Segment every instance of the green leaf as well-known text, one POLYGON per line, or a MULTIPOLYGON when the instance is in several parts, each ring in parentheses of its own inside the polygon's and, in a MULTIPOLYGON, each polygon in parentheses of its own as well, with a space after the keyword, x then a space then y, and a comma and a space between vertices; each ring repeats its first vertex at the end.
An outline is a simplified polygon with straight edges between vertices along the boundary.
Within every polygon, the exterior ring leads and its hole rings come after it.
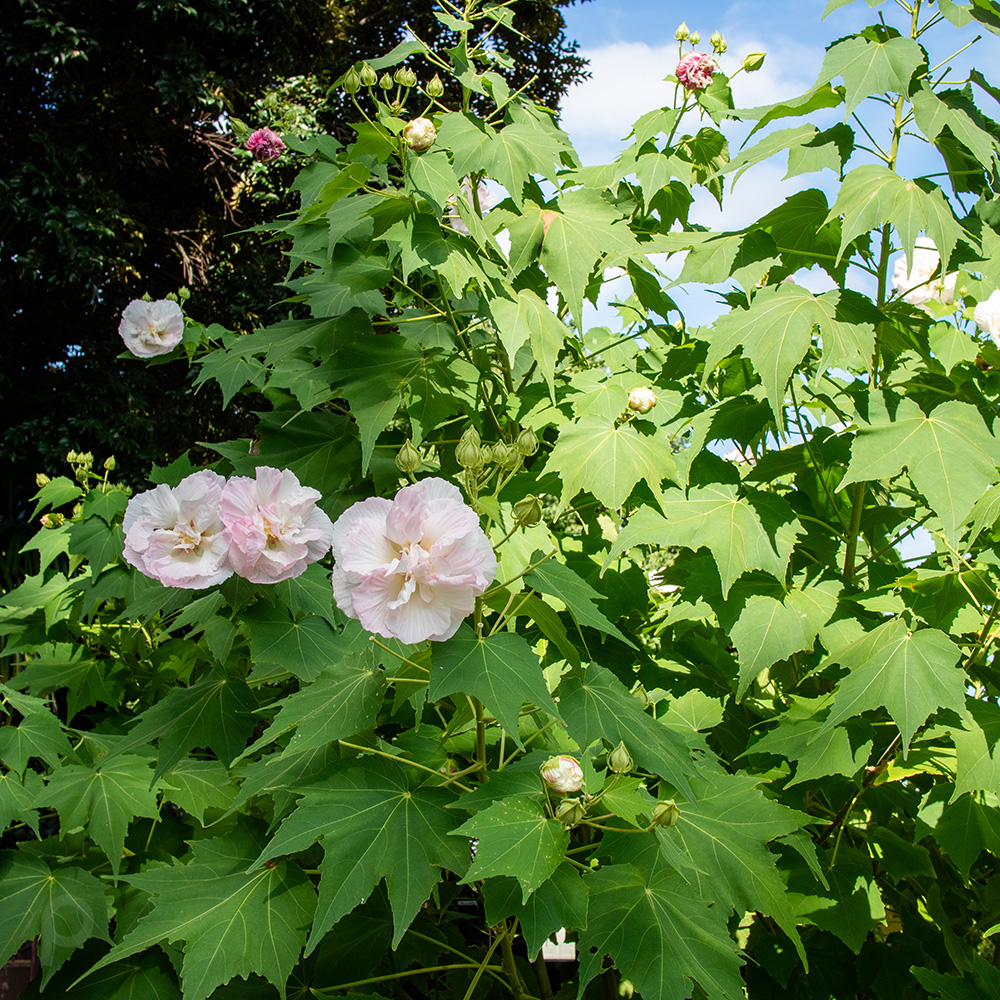
POLYGON ((84 869, 68 866, 52 869, 43 859, 20 852, 6 851, 0 853, 0 875, 4 888, 4 905, 0 914, 0 963, 6 963, 27 940, 39 935, 39 956, 43 970, 41 985, 42 989, 75 950, 95 936, 110 943, 108 928, 110 911, 101 882, 84 869))
POLYGON ((1000 857, 1000 808, 996 793, 981 794, 965 793, 955 801, 945 806, 934 830, 934 838, 943 850, 955 863, 963 878, 967 878, 972 867, 984 849, 996 857, 1000 857))
POLYGON ((92 572, 97 573, 115 559, 121 556, 124 546, 124 534, 120 523, 110 527, 100 518, 95 517, 71 524, 69 552, 83 556, 90 564, 92 572))
POLYGON ((962 650, 944 633, 933 628, 910 632, 902 620, 896 617, 839 651, 830 659, 851 671, 838 684, 832 709, 821 731, 826 732, 843 720, 870 710, 885 708, 899 729, 905 754, 915 731, 939 708, 947 708, 961 715, 965 714, 965 673, 956 665, 962 650))
POLYGON ((54 560, 60 556, 68 553, 70 541, 70 530, 73 524, 63 524, 56 528, 42 528, 20 549, 19 554, 23 554, 30 551, 38 551, 40 558, 38 572, 43 573, 54 560))
MULTIPOLYGON (((70 988, 71 974, 68 969, 62 973, 53 988, 59 988, 59 995, 68 1000, 182 1000, 182 994, 173 970, 164 954, 156 952, 145 952, 140 956, 112 965, 96 974, 88 976, 85 982, 70 988)), ((39 995, 33 992, 33 983, 21 996, 23 1000, 39 1000, 39 995)))
POLYGON ((34 831, 35 835, 39 838, 39 815, 33 805, 43 786, 42 776, 31 770, 27 770, 22 777, 16 771, 10 770, 0 775, 0 830, 5 831, 12 821, 21 821, 34 831))
POLYGON ((745 572, 761 570, 783 580, 799 524, 789 506, 777 496, 757 493, 738 498, 736 487, 720 484, 707 487, 693 487, 685 493, 680 490, 667 490, 661 505, 666 517, 647 507, 640 508, 614 541, 605 562, 605 568, 620 554, 639 544, 663 546, 681 545, 696 550, 704 546, 711 551, 721 577, 723 598, 727 596, 733 583, 745 572))
POLYGON ((959 977, 939 973, 932 970, 913 966, 910 971, 920 984, 942 1000, 1000 1000, 1000 971, 976 955, 971 971, 959 977))
POLYGON ((91 973, 160 943, 184 941, 181 977, 185 1000, 205 1000, 219 986, 236 976, 247 978, 254 972, 270 981, 284 999, 286 981, 298 959, 315 905, 315 893, 309 880, 299 867, 282 860, 248 873, 245 869, 261 845, 242 830, 221 838, 192 842, 192 859, 186 864, 176 862, 127 877, 127 882, 154 897, 152 909, 91 969, 91 973))
POLYGON ((736 115, 743 120, 756 120, 757 124, 752 128, 748 139, 773 121, 788 117, 804 117, 816 111, 837 106, 844 101, 844 87, 831 87, 828 83, 822 83, 796 98, 775 104, 737 110, 736 115))
POLYGON ((551 398, 555 401, 553 380, 556 361, 568 331, 565 326, 538 295, 529 289, 520 289, 515 300, 497 296, 490 301, 489 307, 508 358, 513 359, 525 341, 530 341, 532 352, 544 377, 549 385, 551 398))
POLYGON ((328 667, 336 665, 353 651, 350 642, 324 618, 317 615, 307 614, 296 620, 291 619, 286 608, 260 603, 240 613, 241 620, 249 636, 253 663, 264 672, 264 668, 282 673, 288 672, 303 681, 313 681, 328 667))
POLYGON ((650 871, 631 864, 604 865, 586 878, 590 895, 588 929, 581 937, 580 990, 603 970, 603 956, 610 953, 623 977, 632 981, 645 1000, 683 1000, 691 996, 693 979, 712 1000, 742 1000, 744 993, 739 970, 741 962, 726 926, 726 911, 692 895, 690 886, 681 876, 662 865, 650 871))
POLYGON ((40 792, 35 805, 55 808, 59 814, 61 831, 66 832, 86 827, 90 836, 107 855, 114 875, 119 874, 125 837, 131 820, 138 817, 156 818, 158 814, 157 797, 148 760, 125 754, 110 762, 102 762, 94 769, 76 765, 64 765, 52 774, 44 791, 40 792))
POLYGON ((562 863, 531 895, 527 901, 522 903, 522 894, 518 881, 513 878, 494 878, 485 883, 483 889, 486 906, 487 923, 494 924, 507 917, 514 915, 518 916, 529 958, 534 959, 547 939, 562 928, 584 929, 587 925, 588 905, 587 883, 569 863, 562 863))
POLYGON ((953 538, 970 513, 975 502, 996 479, 996 468, 1000 461, 1000 442, 993 436, 974 406, 955 400, 944 403, 927 415, 911 399, 902 399, 894 415, 861 426, 851 449, 851 461, 838 490, 853 483, 892 478, 906 468, 913 483, 926 497, 929 505, 940 518, 948 536, 953 538))
POLYGON ((224 812, 230 807, 236 796, 237 789, 225 765, 218 761, 187 759, 181 761, 163 776, 162 786, 164 793, 164 799, 171 802, 189 814, 198 818, 199 823, 204 827, 206 810, 212 809, 224 812))
POLYGON ((4 700, 3 712, 12 715, 11 707, 23 716, 18 724, 8 724, 0 727, 0 759, 7 766, 19 774, 24 772, 30 758, 38 757, 53 767, 58 767, 60 756, 69 750, 68 740, 61 723, 45 700, 19 693, 0 683, 0 695, 4 700))
POLYGON ((846 87, 845 121, 864 98, 873 95, 880 95, 888 91, 904 96, 908 94, 910 79, 917 68, 926 61, 920 46, 909 38, 891 37, 884 41, 876 40, 870 41, 861 34, 833 44, 826 52, 819 74, 820 81, 828 82, 838 76, 842 76, 846 87))
POLYGON ((569 734, 579 746, 585 747, 603 739, 611 746, 623 741, 635 761, 642 767, 661 776, 686 794, 690 792, 689 776, 697 771, 686 745, 677 733, 657 722, 626 689, 610 670, 597 664, 590 664, 582 675, 566 677, 559 686, 560 710, 567 724, 569 734))
POLYGON ((530 571, 524 578, 526 584, 539 592, 559 599, 573 615, 580 625, 588 626, 616 637, 634 649, 635 645, 612 624, 593 602, 608 598, 595 590, 565 565, 550 559, 530 571))
POLYGON ((724 174, 736 171, 731 183, 731 188, 735 188, 736 183, 746 170, 760 162, 766 161, 776 154, 795 148, 808 142, 820 134, 815 126, 807 123, 787 129, 779 130, 771 133, 755 145, 731 158, 722 168, 720 172, 724 174))
POLYGON ((990 133, 981 128, 961 105, 965 103, 974 110, 974 104, 961 92, 952 90, 937 94, 924 82, 910 97, 917 126, 933 144, 938 139, 944 129, 948 128, 953 136, 967 148, 986 169, 995 155, 996 141, 990 133))
POLYGON ((469 861, 468 846, 448 836, 460 819, 444 808, 455 801, 454 793, 442 787, 410 788, 411 771, 387 761, 367 759, 349 763, 331 776, 297 790, 303 795, 294 813, 288 817, 258 859, 261 864, 265 859, 306 849, 321 838, 325 852, 317 911, 306 953, 316 948, 329 928, 371 894, 376 884, 384 877, 393 913, 395 931, 392 945, 396 946, 445 868, 462 875, 469 861))
POLYGON ((556 820, 547 817, 538 801, 520 796, 497 800, 450 833, 479 841, 473 863, 462 882, 466 884, 494 876, 513 876, 521 886, 523 904, 527 902, 530 895, 551 876, 563 860, 569 843, 569 832, 556 820))
POLYGON ((125 510, 128 502, 128 496, 121 489, 110 489, 106 492, 99 488, 93 488, 86 495, 83 501, 82 512, 84 517, 98 516, 110 525, 114 522, 115 518, 125 510))
POLYGON ((1000 788, 1000 754, 996 753, 997 724, 1000 712, 992 703, 971 700, 968 705, 974 721, 964 720, 964 729, 953 729, 951 735, 956 751, 956 765, 955 784, 951 797, 952 803, 965 792, 982 791, 997 792, 1000 788), (975 724, 981 720, 983 724, 975 724))
POLYGON ((27 664, 11 681, 11 686, 21 690, 29 690, 40 696, 62 689, 67 690, 67 719, 72 721, 79 711, 102 702, 113 708, 119 707, 124 693, 124 682, 121 669, 114 660, 96 660, 87 655, 87 650, 81 645, 59 643, 45 648, 43 655, 29 660, 27 664))
POLYGON ((437 149, 413 156, 408 159, 406 180, 408 188, 424 196, 433 207, 440 220, 447 208, 449 198, 454 198, 460 194, 461 184, 444 149, 437 149))
POLYGON ((31 520, 35 519, 42 510, 58 508, 79 499, 83 491, 80 484, 65 476, 60 476, 51 479, 48 483, 41 487, 32 499, 37 501, 31 520))
POLYGON ((589 490, 602 504, 615 509, 621 508, 639 480, 644 480, 655 496, 660 496, 660 483, 664 478, 677 479, 677 470, 668 435, 660 433, 642 434, 630 421, 616 427, 613 421, 598 416, 585 416, 560 427, 559 437, 546 464, 546 472, 557 471, 563 484, 559 507, 562 511, 581 489, 589 490))
POLYGON ((524 639, 514 633, 502 632, 479 640, 468 626, 462 625, 452 639, 433 645, 428 697, 432 702, 458 693, 478 698, 495 717, 508 736, 520 747, 518 717, 523 703, 529 702, 557 717, 559 713, 547 687, 538 657, 524 639))

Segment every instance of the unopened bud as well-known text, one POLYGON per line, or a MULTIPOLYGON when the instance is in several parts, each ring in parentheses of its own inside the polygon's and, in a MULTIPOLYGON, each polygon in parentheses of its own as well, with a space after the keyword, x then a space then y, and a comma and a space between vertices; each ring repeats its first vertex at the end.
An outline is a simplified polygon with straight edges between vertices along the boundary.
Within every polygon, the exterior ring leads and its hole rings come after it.
POLYGON ((514 504, 513 511, 515 523, 523 527, 531 527, 536 525, 540 522, 542 515, 542 507, 540 499, 536 496, 530 494, 514 504))
POLYGON ((75 450, 71 450, 66 453, 65 460, 70 464, 76 464, 78 460, 78 455, 75 450))
POLYGON ((411 120, 404 128, 402 132, 403 139, 410 148, 416 151, 424 151, 432 146, 436 138, 436 130, 433 124, 428 118, 418 117, 411 120))
POLYGON ((710 37, 709 41, 716 53, 724 53, 728 47, 723 35, 716 30, 710 37))
POLYGON ((580 764, 574 757, 566 755, 560 755, 548 759, 540 766, 540 773, 543 780, 555 791, 562 793, 576 792, 581 790, 583 781, 583 772, 580 764))
POLYGON ((658 400, 657 396, 651 389, 644 387, 637 387, 630 392, 628 402, 628 407, 636 413, 643 414, 648 413, 656 404, 658 400))
POLYGON ((474 427, 470 427, 463 434, 456 447, 455 455, 457 463, 464 469, 470 469, 481 468, 483 464, 483 455, 480 436, 474 427))
POLYGON ((527 457, 533 455, 538 451, 539 443, 535 433, 529 428, 524 428, 519 434, 514 444, 515 449, 523 456, 527 457))
POLYGON ((444 91, 444 85, 438 74, 434 74, 436 75, 430 80, 426 86, 425 91, 427 95, 433 98, 437 98, 443 95, 444 91))
POLYGON ((616 774, 625 774, 632 771, 634 764, 633 759, 622 741, 617 745, 608 756, 608 765, 611 771, 616 774))
POLYGON ((40 522, 44 528, 54 529, 62 526, 65 522, 65 518, 63 514, 56 512, 41 516, 40 522))
POLYGON ((352 95, 356 93, 360 90, 362 83, 360 75, 352 66, 345 74, 342 81, 343 90, 347 93, 352 95))
POLYGON ((501 441, 492 446, 492 460, 497 463, 500 467, 506 471, 512 471, 518 468, 522 462, 522 455, 514 448, 501 441))
POLYGON ((689 34, 688 40, 692 46, 696 46, 700 41, 700 34, 698 31, 694 31, 689 34))
POLYGON ((366 87, 373 87, 377 82, 378 78, 376 72, 366 61, 362 66, 359 75, 361 84, 366 87))
POLYGON ((417 81, 414 71, 408 67, 404 66, 397 70, 394 76, 395 82, 405 88, 409 88, 415 86, 417 81))
POLYGON ((103 465, 104 469, 109 472, 114 471, 116 467, 116 460, 114 456, 110 456, 104 461, 103 465))
POLYGON ((396 466, 402 473, 407 474, 413 473, 420 465, 422 460, 419 451, 415 448, 410 439, 407 439, 403 444, 396 455, 395 462, 396 466))
POLYGON ((186 302, 190 298, 191 294, 190 289, 185 286, 182 287, 177 290, 177 296, 180 302, 186 302))
POLYGON ((690 36, 690 32, 685 22, 682 22, 675 32, 675 36, 676 40, 681 41, 687 40, 690 36))
POLYGON ((89 470, 93 466, 93 455, 90 451, 85 453, 78 453, 78 459, 79 463, 89 470))
POLYGON ((82 465, 77 465, 74 470, 74 477, 82 484, 86 484, 90 475, 88 468, 82 465))
POLYGON ((35 477, 36 484, 40 489, 49 484, 51 478, 43 473, 38 473, 35 477))
POLYGON ((584 806, 580 799, 567 799, 559 803, 556 809, 556 817, 560 822, 564 829, 570 829, 576 826, 585 818, 586 811, 584 806))
POLYGON ((766 53, 751 53, 744 57, 742 64, 743 70, 747 72, 754 72, 760 69, 764 63, 766 53))
POLYGON ((232 116, 228 120, 233 132, 237 137, 242 138, 249 136, 251 130, 247 124, 240 119, 232 116))
POLYGON ((647 691, 642 683, 637 681, 632 687, 630 692, 632 696, 639 700, 644 710, 651 704, 647 691))
POLYGON ((680 810, 673 799, 658 802, 654 807, 651 814, 652 820, 654 825, 664 827, 670 827, 674 825, 679 821, 681 814, 680 810))
POLYGON ((384 73, 379 80, 379 87, 385 91, 391 90, 393 86, 393 82, 392 78, 388 73, 384 73))
MULTIPOLYGON (((75 519, 81 516, 83 507, 82 502, 77 502, 72 509, 71 513, 71 517, 75 519)), ((132 495, 130 490, 128 495, 132 495)))

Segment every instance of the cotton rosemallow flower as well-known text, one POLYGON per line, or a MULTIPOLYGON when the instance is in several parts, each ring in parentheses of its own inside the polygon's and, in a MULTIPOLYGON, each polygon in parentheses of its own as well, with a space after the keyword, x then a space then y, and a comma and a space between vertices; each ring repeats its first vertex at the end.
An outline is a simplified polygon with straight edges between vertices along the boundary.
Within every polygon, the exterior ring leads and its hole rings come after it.
POLYGON ((550 758, 540 766, 541 778, 551 786, 554 791, 565 793, 577 792, 582 788, 583 780, 583 772, 580 764, 573 756, 561 755, 550 758))
POLYGON ((977 304, 973 313, 973 320, 979 328, 990 335, 996 345, 1000 348, 1000 290, 994 290, 986 300, 977 304))
POLYGON ((229 561, 238 575, 254 583, 263 584, 276 583, 299 575, 312 563, 323 557, 331 548, 333 527, 330 518, 316 504, 322 497, 318 490, 301 486, 293 472, 258 466, 255 479, 234 476, 225 484, 220 504, 221 515, 229 540, 229 561))
POLYGON ((917 239, 914 251, 913 265, 910 267, 905 253, 895 262, 892 282, 893 288, 902 295, 903 300, 915 306, 922 306, 933 299, 950 305, 954 300, 957 277, 957 272, 952 272, 942 277, 940 275, 932 280, 932 275, 940 268, 940 256, 933 241, 925 236, 917 239))
POLYGON ((202 470, 186 477, 174 488, 163 484, 130 498, 124 517, 125 544, 123 554, 126 561, 145 575, 157 580, 165 586, 186 589, 202 589, 221 583, 234 573, 228 557, 229 541, 219 508, 226 480, 211 470, 202 470))
POLYGON ((287 147, 275 132, 267 128, 261 128, 253 132, 247 140, 246 147, 253 155, 256 160, 267 163, 279 158, 285 151, 287 147))
POLYGON ((628 407, 635 412, 642 414, 648 413, 657 404, 657 396, 651 389, 644 387, 637 387, 630 392, 628 403, 628 407))
POLYGON ((333 592, 338 607, 369 631, 410 644, 446 640, 456 632, 462 620, 474 610, 474 602, 496 576, 497 560, 475 512, 464 502, 458 488, 441 478, 428 478, 399 490, 394 499, 372 498, 354 504, 333 525, 333 592))
POLYGON ((710 83, 717 67, 712 57, 705 53, 697 52, 691 52, 681 58, 675 70, 675 74, 679 82, 689 91, 695 91, 704 90, 710 83))
POLYGON ((183 313, 178 303, 170 300, 157 300, 152 302, 136 299, 129 303, 123 311, 118 331, 128 349, 137 357, 151 357, 168 353, 182 340, 184 325, 183 313))
POLYGON ((432 146, 436 138, 436 128, 428 118, 418 117, 410 121, 404 128, 402 132, 403 139, 410 148, 416 151, 424 151, 432 146))

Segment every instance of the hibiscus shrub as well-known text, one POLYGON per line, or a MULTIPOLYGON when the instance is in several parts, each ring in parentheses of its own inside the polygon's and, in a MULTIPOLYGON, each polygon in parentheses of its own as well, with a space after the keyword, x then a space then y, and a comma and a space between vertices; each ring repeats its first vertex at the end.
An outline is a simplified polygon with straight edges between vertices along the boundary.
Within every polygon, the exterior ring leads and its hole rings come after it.
POLYGON ((6 671, 0 690, 2 956, 37 938, 42 976, 28 991, 80 1000, 369 996, 739 998, 963 998, 1000 996, 1000 672, 995 645, 1000 597, 1000 443, 997 438, 1000 255, 996 91, 977 69, 957 84, 939 73, 973 32, 1000 32, 992 4, 908 1, 899 28, 882 21, 830 44, 812 90, 779 104, 736 111, 742 72, 761 68, 761 54, 733 60, 717 33, 707 54, 680 30, 674 105, 644 112, 614 163, 584 167, 551 113, 505 82, 510 56, 467 37, 476 20, 511 22, 509 4, 439 11, 456 44, 435 52, 416 39, 343 78, 357 112, 354 140, 254 134, 261 158, 296 157, 300 212, 272 226, 288 255, 289 314, 246 336, 179 318, 180 303, 132 303, 120 330, 138 364, 191 363, 230 400, 242 392, 259 412, 255 439, 210 443, 220 459, 203 470, 183 458, 135 486, 115 482, 113 461, 70 453, 70 475, 39 475, 38 571, 0 599, 6 671), (717 233, 688 222, 696 193, 722 198, 745 170, 775 157, 816 180, 746 227, 717 233), (688 326, 672 287, 715 285, 724 311, 709 327, 688 326), (441 102, 447 73, 465 90, 460 107, 441 102), (748 140, 732 153, 722 126, 748 140))

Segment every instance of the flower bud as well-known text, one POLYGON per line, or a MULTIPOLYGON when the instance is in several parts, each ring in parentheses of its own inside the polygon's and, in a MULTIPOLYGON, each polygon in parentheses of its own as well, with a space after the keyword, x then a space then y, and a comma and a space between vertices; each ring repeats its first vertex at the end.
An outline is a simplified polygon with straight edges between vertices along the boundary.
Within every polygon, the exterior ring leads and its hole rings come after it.
POLYGON ((42 515, 40 522, 44 528, 54 529, 62 526, 65 522, 65 518, 63 514, 56 512, 42 515))
MULTIPOLYGON (((77 502, 73 507, 71 513, 71 517, 75 519, 81 516, 83 507, 82 502, 77 502)), ((130 489, 127 495, 131 495, 131 491, 130 489)))
POLYGON ((483 444, 481 448, 481 463, 484 467, 493 460, 493 448, 487 444, 483 444))
POLYGON ((696 46, 700 41, 700 33, 697 31, 695 31, 690 33, 688 40, 692 46, 696 46))
POLYGON ((48 485, 51 480, 48 476, 43 473, 38 473, 35 477, 36 484, 39 488, 43 488, 44 486, 48 485))
POLYGON ((584 805, 579 799, 574 798, 561 801, 556 809, 556 817, 561 823, 564 829, 570 829, 576 826, 584 819, 586 812, 584 805))
POLYGON ((379 80, 379 85, 382 90, 389 91, 393 86, 393 81, 391 77, 388 73, 384 73, 379 80))
POLYGON ((93 465, 93 453, 89 452, 84 453, 78 453, 78 462, 87 469, 90 469, 93 465))
POLYGON ((75 450, 71 450, 66 453, 65 460, 70 464, 76 464, 78 460, 78 455, 75 450))
POLYGON ((90 476, 89 469, 82 465, 79 465, 74 468, 74 475, 78 482, 82 484, 86 484, 90 476))
POLYGON ((608 756, 608 765, 611 771, 616 774, 625 774, 632 771, 634 764, 633 760, 622 740, 618 745, 614 748, 608 756))
POLYGON ((481 468, 484 462, 480 436, 474 427, 470 427, 463 434, 456 447, 455 455, 457 463, 464 469, 470 469, 481 468))
POLYGON ((395 462, 396 466, 402 473, 407 474, 413 473, 420 465, 422 460, 419 451, 415 448, 410 439, 407 439, 403 444, 396 455, 395 462))
POLYGON ((280 138, 273 130, 266 128, 261 128, 252 133, 246 143, 246 147, 253 155, 257 161, 267 163, 279 158, 287 147, 280 138))
POLYGON ((514 444, 515 449, 523 456, 527 457, 533 455, 538 451, 539 443, 535 433, 529 428, 524 428, 519 434, 514 444))
POLYGON ((492 460, 497 463, 500 467, 506 471, 512 471, 518 468, 522 461, 522 455, 514 448, 501 441, 499 441, 492 446, 492 460))
POLYGON ((372 67, 365 61, 361 68, 359 75, 361 84, 366 87, 373 87, 377 82, 378 78, 376 73, 372 67))
POLYGON ((251 131, 248 125, 240 119, 234 116, 230 116, 228 120, 234 134, 240 138, 248 137, 251 131))
POLYGON ((114 471, 116 467, 116 460, 114 456, 110 456, 104 461, 103 465, 104 469, 109 472, 114 471))
POLYGON ((648 413, 656 404, 658 400, 657 396, 651 389, 644 387, 637 387, 630 392, 628 400, 628 407, 633 411, 640 414, 648 413))
POLYGON ((676 824, 679 820, 681 813, 674 800, 670 799, 659 802, 654 807, 651 814, 652 820, 654 825, 664 827, 670 827, 676 824))
POLYGON ((560 755, 549 759, 541 765, 540 770, 541 777, 556 791, 562 793, 576 792, 582 788, 583 780, 583 774, 581 766, 575 758, 567 755, 560 755))
POLYGON ((689 39, 690 32, 685 22, 682 22, 676 30, 675 33, 675 40, 682 41, 689 39))
POLYGON ((540 499, 536 496, 530 494, 514 504, 513 511, 514 519, 517 525, 523 527, 532 527, 540 522, 542 515, 542 507, 540 499))
POLYGON ((716 30, 710 37, 709 41, 714 51, 720 54, 725 52, 728 47, 723 35, 716 30))
POLYGON ((428 96, 433 98, 437 98, 443 95, 444 91, 444 85, 439 75, 435 74, 435 76, 430 80, 426 86, 425 91, 428 96))
POLYGON ((408 147, 416 151, 422 151, 428 149, 434 142, 436 138, 436 130, 433 124, 429 119, 422 117, 413 118, 403 129, 402 136, 408 147))
POLYGON ((760 69, 764 63, 766 53, 751 53, 744 57, 742 64, 742 68, 747 72, 754 72, 760 69))
POLYGON ((361 78, 356 69, 352 66, 345 74, 342 81, 343 90, 350 95, 357 93, 360 89, 362 84, 361 78))
POLYGON ((417 80, 414 71, 408 67, 404 66, 398 69, 394 76, 395 82, 405 88, 410 88, 416 85, 417 80))
POLYGON ((630 694, 638 700, 639 700, 644 711, 651 703, 647 691, 642 683, 637 681, 630 690, 630 694))

